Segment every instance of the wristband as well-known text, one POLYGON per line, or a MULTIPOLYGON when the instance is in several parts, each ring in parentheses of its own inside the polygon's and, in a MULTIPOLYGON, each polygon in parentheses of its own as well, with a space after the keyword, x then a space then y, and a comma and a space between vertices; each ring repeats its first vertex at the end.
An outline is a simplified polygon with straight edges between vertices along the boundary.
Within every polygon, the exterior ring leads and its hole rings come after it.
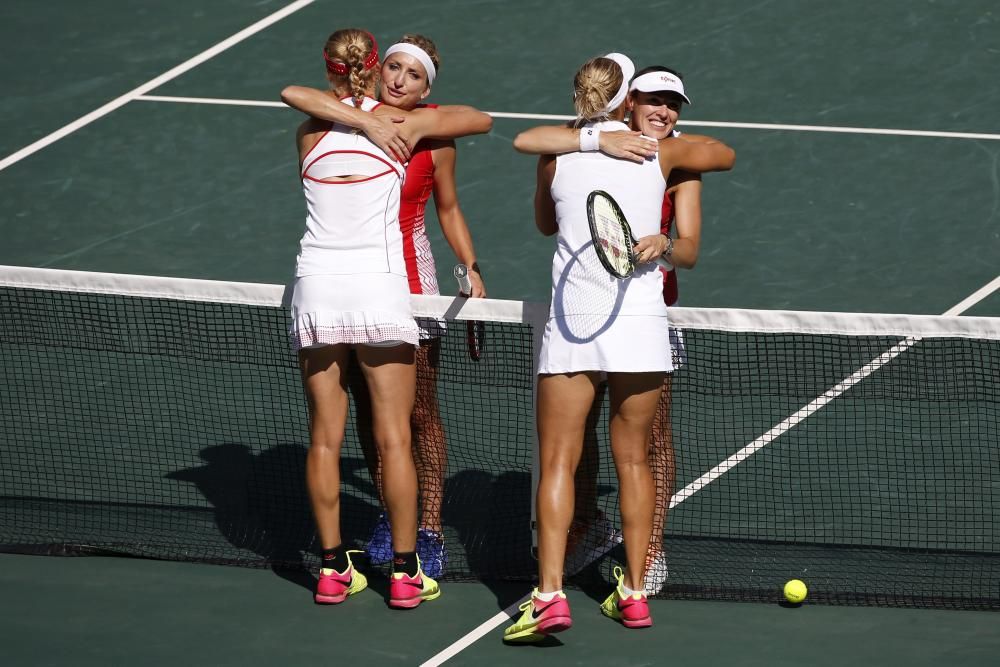
POLYGON ((595 128, 580 128, 579 149, 582 152, 590 152, 599 150, 599 142, 600 130, 595 128))

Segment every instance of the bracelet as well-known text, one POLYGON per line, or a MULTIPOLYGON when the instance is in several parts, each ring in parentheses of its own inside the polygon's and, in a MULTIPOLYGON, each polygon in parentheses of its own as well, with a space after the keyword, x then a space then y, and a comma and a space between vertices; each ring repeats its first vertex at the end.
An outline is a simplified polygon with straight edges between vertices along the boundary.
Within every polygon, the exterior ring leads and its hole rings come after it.
POLYGON ((599 150, 599 138, 601 130, 594 128, 580 128, 579 145, 579 150, 582 152, 590 152, 599 150))
POLYGON ((669 261, 672 255, 674 247, 673 239, 669 236, 665 234, 667 241, 667 246, 662 256, 669 261))

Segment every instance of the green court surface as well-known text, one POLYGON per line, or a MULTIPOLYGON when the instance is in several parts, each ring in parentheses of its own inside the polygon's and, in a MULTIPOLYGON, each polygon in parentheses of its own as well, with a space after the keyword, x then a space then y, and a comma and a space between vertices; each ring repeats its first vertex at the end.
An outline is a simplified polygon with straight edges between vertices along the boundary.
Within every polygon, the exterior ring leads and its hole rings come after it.
MULTIPOLYGON (((520 591, 495 591, 469 584, 453 584, 437 602, 410 614, 388 609, 377 591, 364 591, 342 608, 312 606, 307 589, 265 571, 150 561, 95 558, 59 559, 4 555, 0 557, 0 585, 5 593, 2 618, 5 662, 12 665, 122 664, 167 665, 250 665, 305 664, 332 660, 359 664, 410 665, 422 663, 498 609, 498 596, 504 605, 520 591)), ((629 632, 600 615, 595 601, 580 591, 569 591, 575 627, 542 646, 504 647, 497 629, 447 663, 451 665, 733 664, 770 666, 868 664, 921 666, 994 664, 1000 645, 996 614, 976 612, 809 606, 798 608, 718 602, 654 601, 655 626, 648 631, 629 632)))
MULTIPOLYGON (((481 1, 345 3, 315 0, 145 93, 170 100, 133 99, 0 168, 0 264, 282 284, 289 280, 305 216, 293 142, 300 116, 285 108, 245 105, 246 101, 274 102, 287 83, 324 84, 320 47, 332 29, 354 26, 370 29, 384 48, 404 32, 423 32, 436 39, 444 62, 431 101, 470 104, 495 113, 570 114, 573 71, 586 59, 614 49, 631 55, 639 66, 661 62, 683 71, 694 106, 684 110, 685 130, 718 136, 738 151, 734 172, 706 177, 701 258, 695 271, 681 275, 681 301, 685 306, 939 314, 980 292, 966 315, 1000 316, 1000 292, 984 289, 1000 272, 1000 86, 1000 12, 990 0, 808 3, 791 0, 760 2, 532 3, 481 1)), ((368 664, 419 664, 434 657, 528 592, 522 584, 449 584, 442 599, 406 615, 385 608, 383 582, 339 609, 313 607, 304 576, 238 568, 127 559, 35 557, 0 555, 0 642, 9 665, 188 664, 297 664, 334 658, 368 664)), ((827 664, 988 665, 1000 654, 1000 621, 995 613, 656 600, 654 630, 629 634, 598 614, 599 591, 571 590, 575 627, 542 647, 504 648, 498 624, 446 664, 827 664)), ((0 102, 0 161, 290 5, 284 2, 140 3, 125 12, 119 3, 12 0, 0 8, 5 96, 0 102)), ((496 117, 491 134, 459 140, 458 188, 492 298, 544 301, 549 297, 552 241, 536 234, 532 219, 535 160, 512 151, 511 139, 524 128, 550 121, 496 117)), ((189 458, 156 471, 159 483, 185 484, 208 507, 211 447, 223 444, 224 434, 202 433, 189 458)), ((759 500, 747 513, 773 513, 773 540, 793 534, 797 516, 781 514, 781 499, 825 484, 820 462, 759 500)), ((760 456, 700 497, 702 512, 766 478, 768 459, 760 456)), ((678 478, 685 484, 733 452, 706 450, 685 461, 678 478)), ((808 426, 830 434, 845 411, 864 410, 866 398, 860 391, 808 426)), ((450 286, 450 255, 433 218, 428 221, 442 285, 450 286)), ((789 438, 767 452, 784 461, 800 441, 789 438)), ((913 458, 910 473, 936 469, 940 462, 913 458)), ((776 408, 775 421, 801 403, 795 394, 776 408)), ((115 414, 98 414, 90 428, 110 430, 115 414)), ((84 393, 91 376, 78 370, 76 391, 84 393)), ((27 474, 43 455, 18 461, 27 474)), ((251 401, 232 419, 250 419, 251 401)), ((985 464, 955 459, 956 469, 985 464)), ((835 490, 848 503, 851 488, 835 490)), ((726 404, 706 408, 726 415, 726 404)))

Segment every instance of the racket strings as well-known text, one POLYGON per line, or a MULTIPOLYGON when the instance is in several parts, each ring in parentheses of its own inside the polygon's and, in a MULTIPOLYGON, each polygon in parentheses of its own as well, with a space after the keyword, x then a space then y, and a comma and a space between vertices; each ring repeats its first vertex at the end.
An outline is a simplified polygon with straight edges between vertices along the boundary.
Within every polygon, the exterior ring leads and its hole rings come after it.
POLYGON ((605 206, 595 206, 595 219, 600 247, 599 252, 603 253, 606 259, 617 272, 624 274, 631 272, 633 261, 632 249, 623 227, 618 218, 610 208, 605 206))

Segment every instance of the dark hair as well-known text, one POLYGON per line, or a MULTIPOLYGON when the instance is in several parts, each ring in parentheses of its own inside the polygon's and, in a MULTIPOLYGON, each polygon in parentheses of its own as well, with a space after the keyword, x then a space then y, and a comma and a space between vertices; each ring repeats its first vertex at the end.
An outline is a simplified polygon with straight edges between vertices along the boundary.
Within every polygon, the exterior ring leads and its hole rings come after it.
POLYGON ((636 72, 631 81, 633 81, 640 76, 652 72, 666 72, 675 76, 683 82, 684 77, 680 72, 671 68, 664 66, 648 66, 636 72))

